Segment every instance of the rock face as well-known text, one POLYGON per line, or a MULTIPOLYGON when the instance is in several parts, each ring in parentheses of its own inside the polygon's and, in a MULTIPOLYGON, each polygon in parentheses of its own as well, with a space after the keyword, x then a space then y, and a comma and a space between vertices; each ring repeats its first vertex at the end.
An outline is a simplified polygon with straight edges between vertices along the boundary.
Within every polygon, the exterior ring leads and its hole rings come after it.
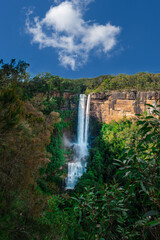
POLYGON ((108 123, 112 120, 113 120, 117 121, 125 116, 128 118, 134 117, 136 113, 137 114, 143 113, 144 111, 151 112, 152 109, 148 106, 146 106, 146 104, 150 104, 155 106, 155 105, 160 103, 160 91, 154 92, 153 91, 143 92, 132 91, 128 92, 120 92, 110 91, 112 92, 102 93, 93 93, 91 96, 91 102, 90 115, 99 121, 108 123))

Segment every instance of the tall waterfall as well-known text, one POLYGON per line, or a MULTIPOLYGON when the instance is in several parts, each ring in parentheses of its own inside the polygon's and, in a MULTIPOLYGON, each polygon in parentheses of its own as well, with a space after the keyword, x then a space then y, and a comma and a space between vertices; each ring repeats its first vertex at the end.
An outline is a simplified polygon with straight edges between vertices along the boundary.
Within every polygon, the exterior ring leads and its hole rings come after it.
POLYGON ((79 100, 78 115, 78 119, 77 138, 77 143, 74 144, 74 153, 73 162, 68 163, 68 175, 66 179, 66 189, 74 189, 75 186, 79 177, 81 177, 86 170, 86 158, 88 154, 88 138, 89 122, 90 102, 90 95, 88 95, 88 99, 85 94, 80 94, 79 100))
POLYGON ((84 140, 87 147, 88 141, 88 137, 89 123, 89 119, 90 105, 90 95, 88 95, 87 104, 86 110, 85 125, 85 131, 84 140))

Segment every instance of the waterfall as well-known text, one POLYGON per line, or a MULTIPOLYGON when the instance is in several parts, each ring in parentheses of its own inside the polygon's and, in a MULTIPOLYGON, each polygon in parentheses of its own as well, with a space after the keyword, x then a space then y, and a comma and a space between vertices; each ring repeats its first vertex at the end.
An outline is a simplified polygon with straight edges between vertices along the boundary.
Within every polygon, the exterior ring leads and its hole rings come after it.
POLYGON ((88 154, 88 139, 89 121, 90 101, 90 95, 88 95, 88 99, 85 94, 80 94, 79 100, 78 113, 78 119, 77 138, 77 143, 74 144, 74 153, 73 162, 68 163, 68 175, 66 179, 66 189, 74 189, 75 186, 77 182, 78 178, 80 178, 86 170, 86 158, 88 154))
POLYGON ((85 127, 84 129, 85 123, 85 110, 86 96, 84 94, 80 94, 79 104, 78 111, 78 127, 77 140, 79 145, 82 145, 84 141, 84 131, 85 127))
POLYGON ((86 110, 85 125, 85 133, 84 140, 87 147, 88 141, 88 137, 89 123, 89 118, 90 104, 90 95, 88 95, 87 104, 86 110))

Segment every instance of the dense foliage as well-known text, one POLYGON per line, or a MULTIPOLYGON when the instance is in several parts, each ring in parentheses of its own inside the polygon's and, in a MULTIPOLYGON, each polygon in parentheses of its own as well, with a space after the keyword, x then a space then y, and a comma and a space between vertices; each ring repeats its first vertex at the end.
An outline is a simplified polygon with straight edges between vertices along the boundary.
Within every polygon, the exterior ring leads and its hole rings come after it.
MULTIPOLYGON (((133 75, 119 74, 117 76, 111 75, 105 75, 90 79, 84 78, 74 80, 72 79, 65 79, 58 76, 55 76, 49 73, 39 74, 33 78, 27 78, 28 74, 24 76, 24 82, 20 84, 23 88, 23 93, 25 98, 30 98, 34 96, 38 93, 45 94, 47 95, 47 100, 49 100, 50 96, 53 96, 55 92, 58 92, 60 97, 62 97, 64 93, 72 93, 76 94, 85 93, 87 94, 95 92, 118 91, 130 90, 135 91, 156 91, 160 90, 160 74, 141 72, 133 75)), ((60 106, 62 106, 61 103, 60 101, 60 106)))
MULTIPOLYGON (((159 189, 160 179, 160 168, 159 170, 160 158, 159 144, 160 142, 160 112, 152 106, 155 116, 142 116, 133 124, 129 121, 125 119, 117 123, 105 124, 101 133, 101 142, 97 147, 97 153, 90 156, 93 162, 89 161, 87 173, 81 178, 75 190, 76 194, 71 194, 71 198, 64 196, 52 197, 54 205, 51 206, 49 202, 49 213, 52 212, 52 222, 49 214, 45 212, 45 218, 43 223, 51 224, 57 217, 56 225, 59 221, 59 230, 61 226, 61 239, 131 239, 135 240, 144 239, 154 239, 158 240, 160 237, 160 193, 159 189), (110 166, 111 162, 103 159, 105 150, 105 146, 110 149, 108 156, 112 157, 112 165, 114 166, 111 173, 106 171, 110 166), (117 150, 122 154, 117 155, 117 150), (119 145, 120 140, 123 146, 119 145), (131 133, 127 135, 127 130, 131 133), (54 213, 54 207, 57 209, 54 213)), ((95 147, 90 151, 95 153, 95 147)))
POLYGON ((151 90, 155 91, 160 90, 160 74, 147 73, 143 72, 132 75, 120 74, 116 76, 110 75, 106 75, 90 79, 85 79, 85 78, 73 80, 69 79, 64 79, 47 73, 40 75, 38 75, 29 81, 26 81, 23 86, 25 90, 25 95, 33 96, 38 92, 43 93, 47 92, 48 96, 54 92, 54 91, 58 91, 62 94, 64 92, 81 93, 102 92, 114 90, 122 91, 123 90, 127 90, 146 91, 151 90))
MULTIPOLYGON (((160 208, 160 193, 159 189, 160 179, 160 171, 159 167, 160 161, 160 112, 152 106, 153 110, 154 116, 138 116, 141 118, 133 125, 126 120, 116 123, 114 122, 108 125, 105 124, 102 128, 102 139, 104 145, 102 143, 98 146, 99 152, 103 154, 102 149, 105 149, 104 144, 108 147, 112 155, 112 165, 116 167, 110 176, 105 169, 106 178, 103 182, 108 184, 106 185, 99 184, 97 189, 95 187, 87 193, 93 195, 93 201, 101 210, 96 211, 98 216, 104 208, 107 212, 106 215, 100 215, 100 219, 104 221, 103 224, 96 222, 101 228, 101 233, 98 238, 111 239, 159 239, 160 235, 160 216, 159 212, 160 208), (104 223, 111 224, 110 226, 104 227, 104 223), (106 196, 105 207, 102 204, 106 196), (127 128, 123 128, 125 124, 127 128)), ((98 166, 93 167, 92 163, 88 166, 88 170, 93 172, 93 180, 96 172, 100 177, 98 166), (92 170, 92 166, 94 170, 94 172, 92 170)), ((82 184, 86 185, 87 181, 84 182, 80 180, 79 185, 82 184)), ((110 160, 108 157, 107 169, 109 168, 110 160)), ((100 167, 104 166, 106 165, 99 162, 100 167)))
POLYGON ((150 73, 141 72, 133 75, 119 74, 116 76, 109 76, 94 90, 97 92, 101 91, 114 90, 129 90, 144 91, 153 90, 155 91, 160 90, 160 74, 156 74, 150 73))
POLYGON ((84 79, 76 80, 64 79, 47 73, 31 78, 26 70, 29 65, 22 61, 16 63, 13 59, 10 64, 5 64, 1 60, 0 79, 0 190, 0 239, 7 240, 79 240, 117 240, 121 239, 128 240, 160 240, 160 234, 160 117, 159 106, 151 106, 153 115, 142 114, 131 120, 125 118, 117 122, 105 123, 99 127, 94 123, 95 132, 92 140, 88 162, 87 172, 81 177, 74 191, 65 191, 63 187, 66 171, 65 157, 72 153, 66 153, 62 139, 64 133, 71 132, 73 137, 76 130, 76 121, 78 97, 79 93, 98 91, 133 89, 138 90, 160 90, 160 74, 139 73, 131 76, 123 75, 111 76, 107 75, 92 79, 84 79))

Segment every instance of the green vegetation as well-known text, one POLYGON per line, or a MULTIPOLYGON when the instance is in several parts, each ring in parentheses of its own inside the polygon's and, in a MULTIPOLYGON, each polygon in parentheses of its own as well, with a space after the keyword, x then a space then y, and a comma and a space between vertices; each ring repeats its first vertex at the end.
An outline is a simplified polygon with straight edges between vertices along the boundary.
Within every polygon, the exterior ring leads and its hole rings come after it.
POLYGON ((64 132, 71 132, 74 137, 76 129, 76 121, 78 97, 79 93, 99 91, 134 89, 139 90, 160 90, 160 74, 139 73, 131 76, 123 75, 112 76, 108 75, 93 79, 68 80, 47 73, 37 76, 32 79, 26 71, 28 64, 22 61, 16 63, 13 59, 10 64, 5 64, 1 60, 0 79, 0 189, 0 239, 5 240, 90 240, 114 240, 118 239, 131 240, 160 240, 160 234, 160 116, 159 107, 151 106, 153 115, 138 115, 135 119, 129 120, 125 118, 119 121, 101 125, 94 123, 94 138, 91 145, 87 171, 80 179, 74 191, 64 191, 63 184, 66 175, 65 154, 62 138, 64 132))
POLYGON ((156 74, 150 73, 141 72, 133 75, 119 74, 116 76, 109 76, 94 90, 97 92, 101 91, 116 90, 120 90, 120 91, 124 90, 128 90, 145 91, 151 90, 155 91, 160 90, 160 74, 156 74))

